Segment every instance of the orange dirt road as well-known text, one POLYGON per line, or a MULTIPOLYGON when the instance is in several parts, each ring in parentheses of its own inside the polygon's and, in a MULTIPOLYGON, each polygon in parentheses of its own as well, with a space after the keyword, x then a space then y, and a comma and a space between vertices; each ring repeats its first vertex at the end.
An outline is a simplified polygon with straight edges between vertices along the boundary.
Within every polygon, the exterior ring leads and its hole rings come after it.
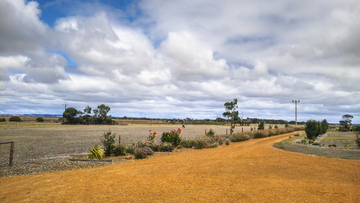
POLYGON ((103 167, 34 175, 0 178, 0 202, 360 202, 360 162, 356 161, 325 158, 299 154, 280 150, 270 147, 274 142, 294 134, 292 133, 273 137, 253 140, 237 143, 232 143, 228 146, 224 145, 215 149, 206 149, 168 155, 103 167))

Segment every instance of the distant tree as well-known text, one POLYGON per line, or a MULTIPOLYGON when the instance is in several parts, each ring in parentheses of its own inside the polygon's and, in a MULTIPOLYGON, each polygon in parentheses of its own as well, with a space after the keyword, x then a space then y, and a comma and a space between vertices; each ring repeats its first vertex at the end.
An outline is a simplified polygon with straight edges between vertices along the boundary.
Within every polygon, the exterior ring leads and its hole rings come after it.
POLYGON ((6 122, 6 118, 0 118, 0 122, 6 122))
POLYGON ((265 126, 264 128, 264 121, 261 121, 259 125, 258 126, 258 130, 264 130, 265 126))
POLYGON ((360 125, 357 125, 352 128, 352 129, 354 133, 355 133, 357 138, 359 138, 360 132, 360 125))
POLYGON ((86 108, 85 106, 84 112, 85 114, 90 115, 92 110, 92 108, 88 106, 86 108))
POLYGON ((285 128, 289 127, 288 123, 286 123, 285 126, 285 128))
POLYGON ((9 121, 12 122, 21 122, 21 118, 18 116, 13 116, 9 118, 9 121))
POLYGON ((38 122, 44 122, 44 118, 42 117, 37 117, 36 120, 38 122))
POLYGON ((63 116, 63 118, 65 118, 67 122, 72 124, 76 123, 76 117, 78 113, 78 110, 72 107, 71 107, 69 108, 68 108, 64 111, 63 116))
POLYGON ((97 108, 93 110, 95 119, 96 119, 96 123, 103 124, 108 123, 110 117, 111 120, 111 116, 107 116, 107 114, 110 110, 110 107, 103 104, 102 104, 98 106, 97 107, 97 108))
POLYGON ((237 103, 237 99, 234 99, 234 100, 230 102, 226 102, 224 105, 225 109, 225 113, 224 111, 223 116, 228 118, 228 121, 230 117, 231 119, 231 126, 238 118, 238 114, 239 114, 237 110, 238 106, 237 103))
POLYGON ((329 125, 326 119, 324 119, 321 123, 322 130, 321 134, 327 133, 326 132, 329 127, 329 125))
POLYGON ((354 117, 352 115, 346 114, 342 116, 342 120, 340 120, 340 125, 342 125, 346 128, 349 128, 349 124, 350 125, 352 124, 352 120, 354 117))

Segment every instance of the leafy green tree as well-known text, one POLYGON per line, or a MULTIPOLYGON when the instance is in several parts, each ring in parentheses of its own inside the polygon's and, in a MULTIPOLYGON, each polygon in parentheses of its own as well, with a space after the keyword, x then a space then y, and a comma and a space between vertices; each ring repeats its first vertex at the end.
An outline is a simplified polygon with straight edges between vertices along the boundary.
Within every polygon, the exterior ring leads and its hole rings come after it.
POLYGON ((21 122, 21 118, 18 116, 13 116, 9 118, 9 121, 12 122, 21 122))
POLYGON ((85 106, 84 112, 86 115, 90 115, 92 110, 92 108, 88 106, 86 108, 85 106))
POLYGON ((69 108, 68 108, 64 111, 63 116, 63 118, 65 118, 67 122, 72 124, 76 123, 76 117, 78 114, 78 113, 77 109, 76 109, 72 107, 71 107, 69 108))
POLYGON ((352 115, 346 114, 342 116, 342 120, 340 120, 340 125, 342 125, 346 128, 349 128, 349 124, 350 125, 352 124, 352 120, 354 117, 352 115))
POLYGON ((265 126, 264 128, 264 121, 261 121, 259 125, 258 126, 258 130, 264 130, 265 126))
POLYGON ((311 119, 306 122, 305 130, 306 134, 309 139, 315 139, 319 134, 319 122, 315 120, 314 120, 311 119))
POLYGON ((321 134, 322 134, 326 133, 328 128, 329 128, 329 125, 326 119, 324 119, 321 123, 322 130, 321 134))
POLYGON ((231 126, 237 119, 238 121, 238 116, 239 112, 237 110, 238 106, 237 103, 237 99, 234 99, 234 100, 230 102, 226 102, 224 105, 225 109, 225 113, 224 111, 223 116, 228 118, 228 121, 230 117, 231 119, 231 126))
POLYGON ((36 120, 38 122, 44 122, 44 118, 42 117, 37 117, 36 120))
POLYGON ((107 116, 107 114, 110 110, 110 107, 103 104, 102 104, 98 106, 97 107, 97 108, 93 110, 94 114, 94 116, 97 121, 96 123, 102 124, 107 123, 109 118, 111 119, 111 116, 107 116))

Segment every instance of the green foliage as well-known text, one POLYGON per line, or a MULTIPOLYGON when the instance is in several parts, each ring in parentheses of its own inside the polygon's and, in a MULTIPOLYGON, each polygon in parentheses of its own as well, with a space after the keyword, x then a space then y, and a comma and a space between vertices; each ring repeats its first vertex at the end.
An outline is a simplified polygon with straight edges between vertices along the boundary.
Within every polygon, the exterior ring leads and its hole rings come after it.
POLYGON ((230 130, 230 135, 232 135, 234 131, 235 127, 236 126, 231 125, 230 130))
POLYGON ((225 141, 226 145, 229 145, 231 141, 229 140, 231 139, 226 138, 225 141))
POLYGON ((346 114, 342 116, 342 120, 340 120, 340 124, 343 125, 344 125, 345 128, 349 128, 349 124, 350 126, 352 122, 352 120, 354 117, 352 115, 346 114))
POLYGON ((309 119, 306 123, 305 131, 308 138, 311 139, 315 139, 321 134, 325 133, 327 130, 329 126, 325 118, 322 122, 309 119))
POLYGON ((126 153, 133 154, 135 154, 135 147, 133 146, 128 146, 126 149, 126 153))
POLYGON ((360 125, 356 125, 358 126, 354 126, 352 129, 352 130, 356 135, 357 138, 359 138, 360 132, 360 125))
POLYGON ((254 139, 268 137, 268 131, 264 130, 261 130, 253 132, 253 134, 252 134, 254 139))
POLYGON ((200 139, 196 139, 195 141, 194 139, 194 148, 197 149, 202 149, 207 147, 207 142, 204 140, 200 139))
POLYGON ((136 148, 134 154, 135 158, 138 159, 147 158, 148 155, 151 155, 155 152, 149 147, 144 147, 140 148, 136 148))
POLYGON ((76 121, 75 117, 77 116, 78 112, 75 108, 71 107, 69 108, 67 108, 63 113, 63 118, 65 118, 67 123, 74 124, 76 123, 76 121))
POLYGON ((44 118, 42 117, 37 117, 36 120, 38 122, 44 122, 44 118))
POLYGON ((263 122, 262 120, 258 126, 258 130, 264 130, 265 129, 264 124, 264 120, 263 122))
POLYGON ((276 124, 274 128, 277 129, 278 129, 278 126, 276 124))
POLYGON ((214 143, 210 144, 209 148, 216 148, 220 145, 217 143, 214 143))
POLYGON ((185 139, 181 141, 180 145, 184 147, 185 148, 192 148, 194 145, 194 140, 189 140, 185 139))
POLYGON ((21 118, 18 116, 11 116, 9 119, 10 122, 21 122, 21 118))
POLYGON ((206 136, 211 137, 215 137, 215 130, 214 132, 211 128, 206 134, 206 136))
POLYGON ((102 148, 97 146, 96 144, 91 150, 90 148, 90 152, 87 156, 87 159, 96 159, 98 160, 104 157, 105 156, 105 152, 102 148))
POLYGON ((269 125, 269 129, 272 129, 272 125, 269 125))
POLYGON ((306 140, 305 138, 301 140, 301 143, 305 145, 306 143, 307 145, 307 138, 306 140))
POLYGON ((251 139, 249 138, 251 137, 247 134, 240 132, 236 133, 235 133, 229 136, 229 141, 234 142, 239 142, 247 140, 251 139))
POLYGON ((326 119, 324 119, 321 123, 321 127, 322 131, 321 134, 322 134, 326 133, 329 127, 329 125, 326 119))
POLYGON ((124 145, 117 145, 114 150, 114 152, 113 152, 115 156, 124 156, 126 153, 126 146, 124 145))
POLYGON ((356 142, 359 148, 360 146, 360 138, 359 136, 356 140, 356 142))
POLYGON ((234 100, 230 102, 226 102, 224 105, 225 109, 225 113, 224 111, 223 116, 229 118, 227 119, 231 118, 231 124, 233 124, 235 120, 238 120, 238 111, 235 110, 238 108, 237 101, 237 99, 234 99, 234 100))
POLYGON ((107 123, 105 124, 112 124, 112 122, 109 123, 109 117, 111 120, 111 116, 107 116, 107 114, 110 110, 110 107, 103 104, 102 104, 98 106, 97 107, 97 108, 93 110, 94 114, 95 119, 96 118, 97 123, 103 124, 107 123))
POLYGON ((286 123, 285 126, 285 128, 289 127, 288 123, 286 123))
POLYGON ((167 132, 163 132, 162 136, 161 137, 161 142, 165 143, 166 142, 171 143, 174 147, 178 146, 181 142, 181 138, 180 136, 181 130, 179 127, 178 130, 174 131, 167 132))
POLYGON ((109 132, 104 133, 102 137, 101 136, 101 141, 103 144, 105 149, 103 150, 105 150, 105 154, 106 156, 110 156, 113 152, 115 148, 115 135, 117 134, 113 134, 113 136, 110 130, 109 132))
POLYGON ((6 122, 6 118, 0 118, 0 122, 6 122))

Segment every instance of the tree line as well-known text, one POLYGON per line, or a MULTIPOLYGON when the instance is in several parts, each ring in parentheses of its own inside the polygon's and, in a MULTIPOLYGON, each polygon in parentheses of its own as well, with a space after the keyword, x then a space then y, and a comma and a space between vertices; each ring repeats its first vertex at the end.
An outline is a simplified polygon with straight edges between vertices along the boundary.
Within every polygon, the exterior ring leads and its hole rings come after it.
POLYGON ((64 124, 89 124, 87 125, 94 124, 117 124, 117 122, 116 121, 112 119, 111 115, 107 115, 111 108, 110 107, 103 104, 97 106, 97 108, 92 109, 92 107, 88 106, 85 107, 83 111, 79 110, 76 109, 72 107, 66 108, 64 112, 63 111, 64 124))

